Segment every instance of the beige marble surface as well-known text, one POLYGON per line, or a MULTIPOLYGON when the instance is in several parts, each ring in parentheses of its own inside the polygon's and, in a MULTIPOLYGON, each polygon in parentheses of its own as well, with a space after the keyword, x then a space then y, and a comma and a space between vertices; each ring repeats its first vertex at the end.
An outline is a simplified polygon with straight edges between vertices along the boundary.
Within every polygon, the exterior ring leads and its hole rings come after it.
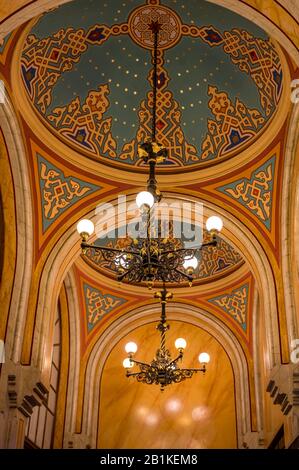
POLYGON ((27 5, 27 4, 31 3, 31 0, 0 0, 0 21, 2 21, 10 15, 15 12, 19 9, 27 5))
POLYGON ((177 337, 184 337, 188 343, 182 365, 188 367, 198 367, 198 354, 204 351, 210 353, 211 361, 205 376, 199 373, 182 383, 168 386, 163 393, 158 386, 138 383, 132 378, 126 378, 122 362, 126 355, 124 347, 128 341, 134 341, 140 346, 135 358, 147 362, 152 359, 159 344, 159 335, 153 323, 140 327, 118 343, 107 360, 102 377, 101 390, 98 446, 104 448, 236 448, 236 424, 233 374, 229 360, 220 344, 207 333, 199 328, 179 322, 171 322, 171 328, 167 336, 167 345, 173 355, 175 354, 174 342, 177 337))
MULTIPOLYGON (((299 43, 299 34, 298 36, 299 28, 298 24, 295 18, 287 11, 289 7, 288 2, 284 2, 284 9, 279 2, 271 0, 245 0, 247 4, 253 7, 264 15, 283 31, 286 35, 296 46, 298 49, 299 43)), ((290 10, 293 12, 294 6, 292 3, 290 10)))
MULTIPOLYGON (((16 229, 15 212, 14 189, 12 181, 11 169, 9 164, 7 150, 5 143, 4 137, 0 129, 0 181, 4 229, 4 238, 3 240, 4 246, 1 246, 3 261, 3 266, 0 266, 0 269, 3 269, 0 281, 0 303, 1 307, 0 322, 0 340, 6 339, 7 317, 8 319, 10 297, 13 284, 16 259, 16 229)), ((3 227, 1 227, 1 232, 3 227)))

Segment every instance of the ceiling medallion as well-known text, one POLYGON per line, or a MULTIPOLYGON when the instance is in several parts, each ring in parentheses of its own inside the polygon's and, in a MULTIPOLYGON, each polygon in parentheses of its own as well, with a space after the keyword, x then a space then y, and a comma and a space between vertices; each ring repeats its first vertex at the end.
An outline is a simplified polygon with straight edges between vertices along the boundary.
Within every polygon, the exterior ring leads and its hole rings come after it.
POLYGON ((139 45, 148 49, 153 50, 154 40, 152 30, 152 24, 156 22, 160 24, 159 37, 159 49, 167 49, 174 46, 180 39, 181 35, 181 22, 179 17, 173 10, 161 5, 145 5, 134 10, 129 17, 128 21, 129 27, 129 33, 132 39, 139 45))

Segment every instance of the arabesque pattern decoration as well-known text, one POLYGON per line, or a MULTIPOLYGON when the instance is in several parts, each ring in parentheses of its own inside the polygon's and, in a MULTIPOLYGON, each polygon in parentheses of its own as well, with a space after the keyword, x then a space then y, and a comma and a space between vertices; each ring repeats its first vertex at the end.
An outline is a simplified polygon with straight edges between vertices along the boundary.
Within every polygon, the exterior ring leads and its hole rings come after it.
POLYGON ((274 155, 262 165, 253 171, 250 179, 246 178, 241 178, 229 184, 216 188, 221 192, 226 194, 237 201, 248 209, 253 215, 259 219, 269 231, 271 230, 272 210, 272 197, 275 166, 276 157, 274 155))
POLYGON ((248 284, 244 284, 244 285, 237 288, 230 293, 226 295, 222 295, 209 299, 209 302, 219 307, 226 313, 232 317, 242 328, 246 332, 247 327, 248 305, 248 298, 249 288, 248 284))
POLYGON ((40 187, 41 195, 43 230, 45 231, 59 216, 63 212, 86 195, 99 190, 101 187, 83 181, 76 177, 68 176, 67 178, 61 170, 53 165, 38 153, 37 155, 40 187))
POLYGON ((267 40, 253 37, 250 33, 244 30, 233 29, 232 31, 226 31, 222 34, 215 27, 211 26, 200 31, 201 38, 211 46, 222 46, 225 53, 229 55, 233 63, 237 65, 241 71, 251 76, 257 87, 260 97, 261 105, 265 112, 266 116, 270 115, 278 104, 282 86, 282 69, 278 54, 271 39, 267 40))
POLYGON ((102 291, 91 286, 86 283, 84 283, 83 287, 85 296, 86 316, 87 328, 89 332, 96 326, 103 317, 127 301, 123 298, 117 297, 109 293, 106 294, 102 291))
POLYGON ((215 115, 215 120, 208 119, 208 132, 202 144, 202 151, 201 159, 204 160, 214 159, 220 156, 224 156, 236 147, 254 137, 264 124, 265 120, 261 114, 257 109, 249 109, 237 98, 234 105, 225 92, 218 92, 216 87, 209 86, 208 93, 211 97, 209 104, 211 111, 215 115))
POLYGON ((209 278, 218 274, 225 274, 226 271, 234 267, 236 269, 244 262, 242 256, 234 248, 221 238, 217 236, 217 248, 212 247, 208 247, 201 251, 198 270, 198 279, 202 279, 209 278))
MULTIPOLYGON (((182 130, 181 123, 182 112, 178 103, 174 98, 173 94, 167 87, 169 80, 165 67, 159 66, 158 71, 157 96, 157 108, 156 137, 157 141, 167 148, 169 161, 180 166, 193 161, 198 161, 197 151, 196 147, 188 142, 182 130)), ((118 157, 122 160, 128 160, 137 164, 141 164, 137 151, 140 144, 146 140, 150 140, 152 131, 152 118, 153 94, 151 90, 147 95, 146 100, 141 101, 139 112, 139 128, 134 139, 124 145, 122 151, 118 157)), ((153 76, 151 72, 149 77, 149 81, 152 87, 153 76)))
MULTIPOLYGON (((55 104, 54 90, 63 78, 73 74, 77 83, 79 74, 85 72, 79 68, 82 59, 98 46, 100 53, 108 40, 115 36, 130 39, 134 48, 151 49, 152 43, 151 21, 158 21, 163 25, 159 37, 157 117, 157 139, 169 149, 169 159, 160 165, 162 169, 213 163, 234 154, 258 136, 277 109, 282 89, 282 69, 277 50, 271 40, 254 37, 249 30, 234 28, 228 31, 220 31, 212 25, 184 24, 174 3, 173 8, 157 3, 149 3, 127 12, 127 21, 109 25, 105 22, 87 26, 82 20, 82 27, 69 27, 60 29, 54 34, 39 38, 34 32, 28 35, 24 45, 21 60, 22 77, 27 92, 33 104, 49 125, 64 140, 88 156, 105 162, 131 168, 140 164, 136 151, 138 144, 150 136, 151 126, 152 92, 145 90, 131 92, 139 95, 139 102, 132 107, 129 100, 124 114, 135 112, 134 122, 125 137, 120 126, 128 123, 119 119, 118 98, 121 91, 121 76, 115 78, 115 73, 111 68, 116 60, 100 61, 94 69, 103 68, 98 83, 86 89, 90 81, 86 76, 80 93, 74 92, 75 98, 55 104), (232 63, 237 66, 243 78, 238 77, 238 84, 246 79, 255 85, 251 91, 259 97, 260 109, 250 104, 256 100, 246 94, 234 98, 230 96, 232 85, 222 80, 220 71, 216 80, 212 72, 196 89, 201 95, 194 94, 194 101, 190 105, 199 111, 190 118, 192 134, 188 125, 188 112, 179 100, 185 97, 186 90, 173 91, 169 86, 171 82, 167 66, 169 60, 164 53, 180 44, 182 37, 194 43, 198 40, 211 47, 219 49, 219 59, 228 54, 232 63), (199 120, 200 115, 203 122, 196 123, 195 117, 199 120), (119 78, 120 83, 113 83, 119 78)), ((119 71, 127 68, 125 56, 118 66, 119 71)), ((181 73, 190 73, 198 67, 196 63, 181 73)), ((152 83, 152 70, 147 80, 152 83)), ((236 68, 230 67, 230 74, 234 73, 236 68)), ((124 93, 130 92, 129 88, 124 88, 124 93)), ((133 71, 125 70, 131 76, 133 71)), ((106 49, 105 56, 111 53, 106 49)), ((195 81, 197 71, 193 72, 195 81)))
POLYGON ((30 97, 42 114, 46 114, 47 109, 52 100, 52 91, 54 86, 62 74, 73 69, 74 64, 79 62, 82 54, 85 52, 90 44, 101 44, 107 37, 110 31, 106 26, 95 25, 86 32, 82 28, 78 29, 70 28, 60 30, 55 34, 40 40, 33 34, 28 35, 24 44, 21 64, 23 79, 30 97))
POLYGON ((90 91, 82 106, 78 97, 71 101, 70 105, 55 108, 48 118, 61 135, 88 149, 95 155, 100 154, 105 157, 115 158, 116 154, 115 150, 117 144, 111 133, 111 128, 112 118, 110 117, 103 119, 103 115, 106 111, 109 105, 107 94, 110 92, 107 84, 99 86, 99 91, 90 91))

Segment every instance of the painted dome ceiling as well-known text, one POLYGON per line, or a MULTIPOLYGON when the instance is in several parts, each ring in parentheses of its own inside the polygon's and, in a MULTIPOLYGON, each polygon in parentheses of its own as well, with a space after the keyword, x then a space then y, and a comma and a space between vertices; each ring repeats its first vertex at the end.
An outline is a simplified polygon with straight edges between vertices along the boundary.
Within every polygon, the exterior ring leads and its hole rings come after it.
POLYGON ((169 157, 161 169, 194 167, 211 165, 232 157, 254 141, 274 115, 282 90, 282 71, 278 52, 266 33, 248 21, 232 12, 209 2, 194 0, 166 0, 161 3, 153 0, 145 3, 139 0, 75 0, 39 18, 32 27, 24 42, 20 65, 24 88, 33 106, 52 133, 79 153, 109 165, 132 169, 140 164, 137 155, 137 146, 151 136, 152 34, 149 26, 152 21, 158 21, 163 26, 159 36, 157 118, 157 140, 169 149, 169 157))

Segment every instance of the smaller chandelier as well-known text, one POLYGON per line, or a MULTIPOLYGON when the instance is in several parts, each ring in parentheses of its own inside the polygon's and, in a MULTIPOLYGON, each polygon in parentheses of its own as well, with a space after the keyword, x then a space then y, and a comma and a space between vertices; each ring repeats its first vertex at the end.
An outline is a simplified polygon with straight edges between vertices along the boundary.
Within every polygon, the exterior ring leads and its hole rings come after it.
POLYGON ((149 363, 142 362, 135 359, 134 356, 138 349, 136 343, 130 342, 125 345, 125 350, 129 356, 123 360, 123 365, 127 370, 126 377, 135 377, 137 381, 147 384, 155 384, 159 385, 162 392, 167 385, 174 383, 179 383, 188 378, 192 377, 194 373, 201 372, 204 374, 206 371, 206 365, 210 360, 209 354, 205 352, 199 354, 198 359, 203 368, 180 368, 178 363, 182 361, 185 348, 187 344, 185 338, 178 338, 175 342, 175 346, 178 351, 178 355, 173 360, 168 349, 166 349, 166 331, 170 328, 166 318, 166 302, 173 296, 164 287, 164 290, 155 294, 161 301, 161 318, 156 328, 158 329, 161 335, 160 347, 157 351, 154 359, 149 363), (133 372, 129 371, 135 366, 139 367, 139 371, 133 372))

